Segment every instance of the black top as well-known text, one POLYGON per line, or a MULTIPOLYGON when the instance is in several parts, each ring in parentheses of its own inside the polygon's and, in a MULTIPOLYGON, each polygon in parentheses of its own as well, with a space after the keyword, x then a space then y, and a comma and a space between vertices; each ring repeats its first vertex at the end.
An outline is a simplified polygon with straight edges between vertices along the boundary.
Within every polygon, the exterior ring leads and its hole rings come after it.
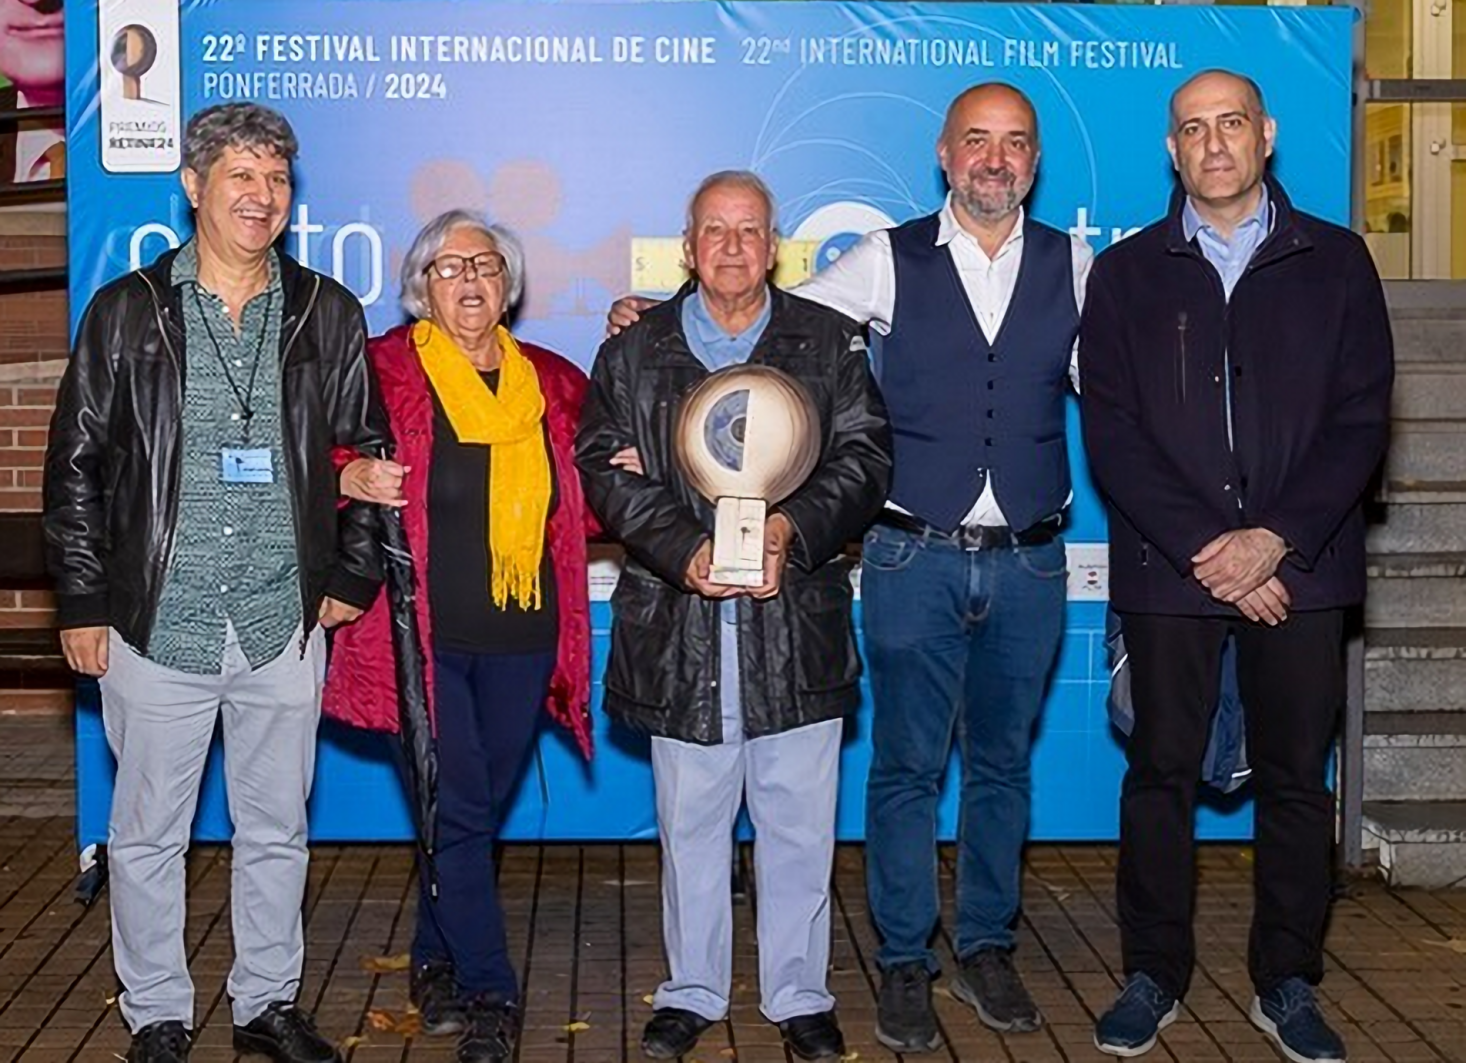
MULTIPOLYGON (((434 435, 429 486, 429 600, 432 614, 434 648, 446 652, 472 654, 537 653, 555 650, 558 628, 556 586, 547 543, 540 570, 541 609, 525 611, 511 594, 503 609, 494 606, 491 591, 488 540, 488 481, 491 447, 460 443, 435 393, 434 397, 434 435)), ((558 487, 551 458, 551 514, 558 502, 558 487)), ((489 389, 497 391, 498 370, 480 373, 489 389)), ((551 445, 544 427, 546 454, 551 445)))
POLYGON ((1167 219, 1113 245, 1096 258, 1088 283, 1079 343, 1084 354, 1081 422, 1090 473, 1109 505, 1109 599, 1116 610, 1175 616, 1240 616, 1235 606, 1214 600, 1192 574, 1192 556, 1224 531, 1260 527, 1274 531, 1292 547, 1276 573, 1291 595, 1293 613, 1339 608, 1363 602, 1366 585, 1366 525, 1363 501, 1389 442, 1393 348, 1387 304, 1370 252, 1359 235, 1293 208, 1280 184, 1268 179, 1275 222, 1228 299, 1217 271, 1184 232, 1184 194, 1179 188, 1167 219), (1227 416, 1229 378, 1232 416, 1230 437, 1227 416))

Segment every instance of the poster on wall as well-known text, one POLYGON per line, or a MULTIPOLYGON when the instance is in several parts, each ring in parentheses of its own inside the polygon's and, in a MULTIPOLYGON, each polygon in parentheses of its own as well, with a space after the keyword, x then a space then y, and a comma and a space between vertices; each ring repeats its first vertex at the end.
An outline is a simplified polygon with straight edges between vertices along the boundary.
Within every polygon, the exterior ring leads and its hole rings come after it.
MULTIPOLYGON (((1028 205, 1034 216, 1103 250, 1164 213, 1174 184, 1164 145, 1170 92, 1204 68, 1231 67, 1258 80, 1281 130, 1277 172, 1303 210, 1347 222, 1350 199, 1352 11, 1326 8, 785 2, 515 3, 492 0, 196 0, 178 5, 176 72, 106 13, 108 0, 69 0, 72 315, 100 285, 189 238, 191 222, 176 168, 162 158, 128 173, 109 154, 108 105, 162 96, 154 81, 177 76, 179 120, 210 105, 251 100, 283 111, 302 143, 285 250, 348 286, 362 302, 373 334, 402 322, 397 280, 403 256, 423 224, 449 207, 477 210, 517 231, 527 251, 527 280, 515 332, 589 367, 603 335, 608 304, 626 291, 666 294, 682 282, 680 239, 689 195, 704 175, 730 167, 756 170, 774 190, 785 244, 776 277, 789 285, 830 263, 867 233, 938 209, 945 193, 934 149, 948 102, 966 86, 999 78, 1031 96, 1042 124, 1038 182, 1028 205)), ((1085 473, 1074 406, 1068 442, 1077 480, 1067 533, 1070 567, 1068 627, 1035 752, 1035 838, 1112 838, 1122 755, 1106 719, 1104 514, 1085 473)), ((587 769, 558 737, 546 734, 536 772, 506 826, 507 837, 622 838, 655 836, 645 746, 612 731, 597 712, 597 760, 587 769)), ((408 825, 388 760, 346 735, 323 741, 312 828, 319 838, 407 837, 408 825)), ((868 705, 847 728, 839 823, 842 838, 860 837, 869 734, 868 705)), ((1235 808, 1202 816, 1203 836, 1236 836, 1247 827, 1235 808)), ((105 805, 82 796, 82 837, 105 825, 105 805)), ((77 750, 95 738, 98 777, 106 775, 106 747, 84 716, 77 750)), ((217 794, 207 790, 200 831, 219 836, 217 794)), ((605 662, 606 604, 595 603, 595 661, 605 662)), ((955 804, 947 793, 942 830, 951 832, 955 804)))
MULTIPOLYGON (((0 0, 0 112, 62 106, 65 99, 64 0, 0 0)), ((66 177, 66 145, 64 120, 57 118, 0 123, 0 186, 66 177)))

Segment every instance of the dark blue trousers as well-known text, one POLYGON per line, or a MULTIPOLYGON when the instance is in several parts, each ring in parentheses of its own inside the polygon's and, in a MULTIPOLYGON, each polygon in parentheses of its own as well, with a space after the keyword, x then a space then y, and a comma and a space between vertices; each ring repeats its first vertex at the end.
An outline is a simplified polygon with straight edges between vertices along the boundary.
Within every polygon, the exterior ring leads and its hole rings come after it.
POLYGON ((494 842, 533 740, 555 662, 555 654, 463 654, 434 652, 439 789, 437 868, 440 897, 432 900, 424 873, 420 878, 418 917, 412 952, 414 964, 445 960, 453 964, 461 994, 490 994, 507 1001, 518 1001, 517 981, 508 950, 493 858, 494 842))

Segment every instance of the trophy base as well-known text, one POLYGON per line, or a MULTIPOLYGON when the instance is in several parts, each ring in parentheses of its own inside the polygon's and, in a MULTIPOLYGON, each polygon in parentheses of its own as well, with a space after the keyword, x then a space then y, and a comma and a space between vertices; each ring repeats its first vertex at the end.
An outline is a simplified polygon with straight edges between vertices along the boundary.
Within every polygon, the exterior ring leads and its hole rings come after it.
POLYGON ((718 499, 713 544, 713 552, 709 581, 714 584, 728 586, 757 587, 763 583, 764 532, 767 514, 767 504, 763 499, 724 497, 718 499))

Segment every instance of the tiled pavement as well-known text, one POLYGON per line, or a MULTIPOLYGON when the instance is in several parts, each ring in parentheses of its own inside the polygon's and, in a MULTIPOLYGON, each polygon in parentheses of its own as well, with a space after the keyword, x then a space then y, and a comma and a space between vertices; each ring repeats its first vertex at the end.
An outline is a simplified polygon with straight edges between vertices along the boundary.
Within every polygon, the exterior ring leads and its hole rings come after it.
MULTIPOLYGON (((72 901, 76 861, 70 811, 69 724, 64 720, 0 720, 0 1062, 107 1061, 125 1050, 126 1036, 116 1014, 105 902, 86 910, 72 901)), ((513 846, 504 854, 502 878, 514 949, 526 987, 526 1028, 518 1058, 523 1063, 613 1063, 641 1058, 635 1044, 650 1010, 647 999, 662 975, 655 846, 513 846)), ((1353 1061, 1451 1060, 1466 1063, 1466 893, 1390 892, 1372 879, 1350 883, 1335 909, 1323 993, 1349 1042, 1353 1061)), ((316 848, 307 903, 308 949, 305 1000, 355 1063, 450 1061, 453 1043, 409 1037, 405 974, 395 968, 407 946, 412 921, 411 854, 399 845, 316 848)), ((1118 951, 1111 889, 1114 848, 1042 846, 1030 853, 1019 962, 1049 1021, 1041 1033, 1001 1038, 982 1027, 970 1011, 939 989, 938 1007, 947 1045, 930 1060, 1030 1063, 1105 1059, 1091 1047, 1092 1018, 1115 993, 1118 951)), ((1235 846, 1207 846, 1202 851, 1198 930, 1199 967, 1183 1019, 1168 1031, 1151 1059, 1184 1061, 1275 1060, 1279 1056, 1244 1018, 1250 995, 1243 954, 1250 903, 1250 853, 1235 846)), ((207 1063, 233 1059, 223 986, 229 963, 228 849, 206 846, 191 856, 187 943, 198 988, 199 1039, 192 1059, 207 1063)), ((860 847, 839 849, 832 980, 853 1060, 892 1060, 873 1040, 872 937, 865 910, 860 847)), ((710 1031, 689 1061, 767 1063, 789 1058, 757 1010, 752 900, 736 906, 736 997, 731 1021, 710 1031)), ((950 898, 951 853, 942 861, 950 898)))

